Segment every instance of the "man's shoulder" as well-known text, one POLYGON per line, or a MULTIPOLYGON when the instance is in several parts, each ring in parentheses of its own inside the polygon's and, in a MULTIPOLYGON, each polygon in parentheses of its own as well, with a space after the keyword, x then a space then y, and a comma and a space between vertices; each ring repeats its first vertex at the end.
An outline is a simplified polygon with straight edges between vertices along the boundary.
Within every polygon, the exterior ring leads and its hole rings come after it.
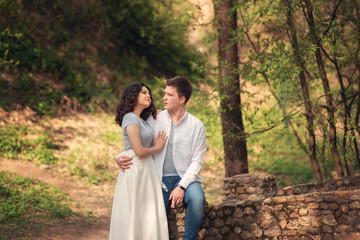
POLYGON ((192 114, 188 112, 187 111, 188 116, 188 120, 190 121, 194 124, 203 126, 204 125, 202 121, 192 114))
POLYGON ((149 124, 153 123, 158 122, 166 118, 167 114, 167 111, 165 110, 160 111, 162 112, 157 113, 156 118, 156 119, 151 116, 147 119, 147 121, 149 124))
POLYGON ((162 110, 157 114, 157 118, 159 115, 159 117, 168 116, 166 115, 168 111, 166 110, 162 110))
POLYGON ((167 119, 169 116, 167 110, 163 110, 156 115, 156 119, 153 120, 157 121, 161 121, 167 119))

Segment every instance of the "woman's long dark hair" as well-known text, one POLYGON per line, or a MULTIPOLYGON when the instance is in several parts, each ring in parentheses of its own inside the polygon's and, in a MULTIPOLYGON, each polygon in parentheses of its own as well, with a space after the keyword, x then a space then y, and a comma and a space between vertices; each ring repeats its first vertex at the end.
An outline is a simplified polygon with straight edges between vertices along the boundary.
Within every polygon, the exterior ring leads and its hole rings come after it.
POLYGON ((117 112, 116 116, 115 121, 120 126, 122 125, 122 121, 125 114, 133 111, 137 103, 137 99, 140 92, 143 86, 147 88, 150 94, 151 102, 150 106, 142 111, 141 115, 139 116, 146 121, 151 114, 156 120, 156 109, 155 107, 150 89, 145 84, 141 83, 137 83, 129 86, 125 89, 120 99, 120 102, 117 107, 117 112))

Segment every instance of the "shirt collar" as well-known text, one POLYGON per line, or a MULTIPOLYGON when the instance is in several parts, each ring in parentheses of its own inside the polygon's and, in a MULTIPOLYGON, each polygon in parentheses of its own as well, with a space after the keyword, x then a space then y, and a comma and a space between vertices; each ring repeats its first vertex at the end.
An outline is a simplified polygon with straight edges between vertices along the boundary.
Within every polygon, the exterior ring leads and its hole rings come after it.
MULTIPOLYGON (((178 125, 182 122, 187 118, 188 114, 187 108, 185 108, 185 113, 184 114, 179 121, 177 125, 178 125)), ((168 116, 167 114, 169 121, 173 122, 172 121, 172 120, 168 110, 167 109, 168 116)))

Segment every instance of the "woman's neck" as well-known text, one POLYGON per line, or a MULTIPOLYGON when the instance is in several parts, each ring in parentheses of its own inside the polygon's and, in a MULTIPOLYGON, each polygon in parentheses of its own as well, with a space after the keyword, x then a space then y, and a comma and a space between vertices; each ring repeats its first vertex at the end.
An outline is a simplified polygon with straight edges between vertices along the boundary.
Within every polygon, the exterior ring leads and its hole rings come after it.
POLYGON ((133 109, 133 113, 139 117, 140 119, 141 117, 140 116, 142 112, 142 111, 145 109, 140 107, 140 106, 135 106, 134 111, 133 109))

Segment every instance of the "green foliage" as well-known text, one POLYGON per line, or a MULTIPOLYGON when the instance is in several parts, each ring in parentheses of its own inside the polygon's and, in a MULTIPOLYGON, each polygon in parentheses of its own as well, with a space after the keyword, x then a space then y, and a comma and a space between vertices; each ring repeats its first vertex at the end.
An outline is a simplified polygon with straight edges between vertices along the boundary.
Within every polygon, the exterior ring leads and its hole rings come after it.
POLYGON ((183 75, 191 77, 196 73, 191 68, 191 62, 203 62, 199 54, 192 47, 187 44, 186 37, 187 26, 189 25, 188 15, 180 11, 178 14, 168 5, 161 1, 145 1, 141 0, 135 1, 120 0, 116 1, 108 0, 103 1, 105 11, 102 20, 102 26, 104 31, 108 32, 107 40, 118 43, 114 48, 116 52, 109 52, 111 59, 116 57, 111 54, 119 52, 125 57, 118 62, 116 66, 131 74, 138 76, 142 76, 143 74, 159 72, 169 75, 183 75))
POLYGON ((58 189, 34 179, 17 175, 17 174, 5 171, 0 171, 0 231, 2 236, 6 239, 11 239, 23 236, 27 229, 41 229, 53 219, 62 219, 75 214, 70 207, 71 201, 68 196, 58 189))
POLYGON ((289 128, 282 128, 269 132, 259 135, 253 135, 248 138, 248 149, 250 158, 249 165, 251 171, 260 172, 266 172, 275 176, 276 176, 278 185, 281 187, 315 181, 311 164, 309 158, 292 138, 289 128))
MULTIPOLYGON (((242 103, 239 107, 243 113, 245 129, 248 134, 247 143, 250 170, 269 172, 276 175, 282 186, 287 185, 307 182, 315 180, 306 147, 309 141, 307 129, 308 124, 305 112, 304 93, 309 92, 312 112, 315 116, 313 129, 316 135, 316 154, 324 178, 334 177, 334 164, 329 142, 329 120, 328 107, 324 93, 323 81, 320 77, 318 62, 315 55, 320 46, 314 44, 308 23, 306 12, 302 3, 290 1, 275 1, 264 0, 236 2, 229 11, 236 11, 238 19, 237 29, 233 32, 232 42, 237 44, 242 48, 239 52, 240 64, 233 70, 239 72, 242 103), (289 9, 292 10, 298 49, 294 49, 294 44, 288 23, 289 9), (304 87, 299 78, 301 70, 304 70, 308 92, 304 87), (286 2, 291 3, 291 8, 287 7, 286 2), (299 62, 305 67, 300 70, 299 62)), ((358 52, 359 37, 356 33, 359 29, 359 0, 339 1, 338 6, 326 1, 313 1, 310 8, 314 13, 316 34, 320 37, 321 52, 327 76, 335 106, 335 120, 338 149, 341 155, 342 164, 347 160, 350 167, 350 175, 358 171, 354 144, 360 145, 359 138, 352 133, 344 133, 345 118, 355 131, 359 127, 354 125, 354 121, 358 116, 357 96, 353 91, 358 88, 357 76, 359 72, 359 63, 358 52), (351 107, 346 116, 346 104, 351 107)), ((229 96, 218 96, 223 99, 229 96)))
POLYGON ((6 110, 12 110, 13 107, 17 105, 26 105, 28 106, 40 114, 47 116, 53 116, 57 111, 57 105, 60 104, 62 97, 62 93, 56 89, 51 88, 50 83, 42 79, 36 80, 34 76, 27 71, 21 72, 23 73, 18 72, 14 73, 11 80, 0 76, 0 86, 2 87, 0 90, 1 97, 0 102, 0 107, 6 110))
POLYGON ((215 97, 207 95, 203 89, 197 88, 199 89, 194 89, 193 95, 188 103, 188 111, 198 118, 202 121, 205 127, 206 133, 206 139, 208 148, 219 150, 223 149, 223 145, 221 131, 221 123, 219 111, 218 107, 216 105, 217 101, 215 97), (209 102, 215 103, 215 106, 210 106, 209 102))
POLYGON ((0 133, 1 137, 0 142, 0 157, 5 157, 10 159, 21 158, 32 161, 38 161, 43 164, 54 164, 57 160, 52 151, 55 147, 52 143, 52 139, 45 132, 44 134, 34 138, 29 137, 31 132, 27 127, 23 126, 10 125, 0 126, 0 133))
POLYGON ((0 59, 6 62, 14 62, 14 65, 19 68, 34 72, 49 72, 53 74, 57 77, 66 75, 69 68, 65 62, 61 59, 55 49, 48 49, 39 47, 35 41, 29 36, 26 33, 14 31, 11 31, 7 28, 0 33, 0 59))
POLYGON ((118 94, 118 89, 130 82, 139 81, 149 81, 155 76, 165 76, 184 75, 190 77, 197 76, 198 72, 191 67, 193 63, 200 65, 205 61, 187 42, 187 27, 191 18, 189 14, 176 13, 172 6, 158 0, 152 1, 141 0, 137 1, 120 0, 116 1, 95 1, 80 2, 72 0, 60 1, 41 0, 27 1, 15 1, 5 0, 0 3, 2 16, 0 20, 0 69, 10 74, 0 76, 0 86, 6 87, 0 89, 0 106, 8 110, 13 109, 16 104, 27 105, 40 114, 51 116, 70 108, 92 112, 96 112, 99 108, 107 110, 114 108, 114 99, 118 94), (71 103, 66 106, 61 106, 65 99, 71 99, 71 103))

